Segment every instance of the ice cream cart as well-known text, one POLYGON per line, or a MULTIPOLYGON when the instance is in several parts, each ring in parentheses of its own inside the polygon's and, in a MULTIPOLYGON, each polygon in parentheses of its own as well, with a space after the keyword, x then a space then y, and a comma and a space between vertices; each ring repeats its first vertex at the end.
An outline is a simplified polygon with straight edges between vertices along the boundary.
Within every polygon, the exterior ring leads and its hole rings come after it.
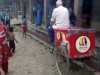
POLYGON ((68 66, 67 67, 68 71, 67 69, 68 72, 70 66, 70 62, 69 58, 70 59, 73 61, 77 59, 88 58, 92 56, 95 50, 95 38, 94 29, 90 29, 76 28, 56 28, 55 30, 54 28, 55 34, 55 45, 58 50, 60 50, 60 54, 64 56, 65 57, 67 62, 66 62, 68 66))

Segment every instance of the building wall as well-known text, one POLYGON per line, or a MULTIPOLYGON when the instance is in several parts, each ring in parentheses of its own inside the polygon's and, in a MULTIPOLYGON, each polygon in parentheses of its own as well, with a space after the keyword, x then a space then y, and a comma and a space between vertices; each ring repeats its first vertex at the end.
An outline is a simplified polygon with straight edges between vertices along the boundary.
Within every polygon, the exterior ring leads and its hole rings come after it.
MULTIPOLYGON (((92 17, 91 22, 91 28, 93 28, 97 30, 95 31, 100 31, 100 0, 93 0, 93 4, 92 8, 93 6, 92 10, 93 8, 92 12, 92 16, 91 19, 92 17)), ((74 11, 77 17, 80 16, 81 15, 82 7, 82 2, 85 0, 73 0, 75 1, 74 4, 74 11)), ((90 0, 90 1, 91 1, 92 0, 90 0)), ((81 17, 79 17, 79 18, 80 18, 81 17)))

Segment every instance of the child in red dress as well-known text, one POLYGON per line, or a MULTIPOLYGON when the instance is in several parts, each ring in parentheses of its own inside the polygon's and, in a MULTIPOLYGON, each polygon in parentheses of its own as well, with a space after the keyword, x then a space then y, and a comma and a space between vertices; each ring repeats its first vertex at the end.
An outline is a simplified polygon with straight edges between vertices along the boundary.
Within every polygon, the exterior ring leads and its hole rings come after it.
POLYGON ((9 47, 6 40, 7 36, 7 32, 5 27, 1 21, 0 23, 0 75, 3 75, 1 73, 3 73, 5 75, 9 74, 8 73, 8 64, 9 56, 10 52, 9 47))
POLYGON ((21 27, 22 29, 23 37, 26 38, 27 30, 27 26, 26 22, 24 22, 21 27))

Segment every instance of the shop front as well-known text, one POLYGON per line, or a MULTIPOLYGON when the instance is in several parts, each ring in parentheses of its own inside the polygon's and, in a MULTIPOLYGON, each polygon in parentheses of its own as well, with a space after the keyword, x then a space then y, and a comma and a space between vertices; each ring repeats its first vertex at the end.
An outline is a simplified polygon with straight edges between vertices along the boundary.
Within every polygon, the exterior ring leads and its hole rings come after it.
POLYGON ((81 23, 81 27, 86 28, 93 28, 97 30, 95 31, 100 31, 99 28, 100 30, 100 25, 99 27, 100 21, 100 13, 99 15, 100 11, 99 9, 100 7, 100 3, 99 5, 100 1, 100 0, 73 0, 75 1, 74 3, 74 7, 75 15, 76 13, 77 17, 80 17, 78 18, 82 20, 80 21, 81 23))

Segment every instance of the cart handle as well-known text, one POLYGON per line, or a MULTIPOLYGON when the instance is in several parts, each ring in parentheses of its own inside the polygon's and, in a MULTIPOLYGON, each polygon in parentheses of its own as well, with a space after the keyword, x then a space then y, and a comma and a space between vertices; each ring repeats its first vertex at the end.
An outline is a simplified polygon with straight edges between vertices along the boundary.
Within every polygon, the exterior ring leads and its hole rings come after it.
POLYGON ((53 30, 61 30, 74 31, 84 31, 88 32, 93 31, 91 32, 96 32, 96 30, 91 28, 87 29, 83 28, 56 28, 53 30))

